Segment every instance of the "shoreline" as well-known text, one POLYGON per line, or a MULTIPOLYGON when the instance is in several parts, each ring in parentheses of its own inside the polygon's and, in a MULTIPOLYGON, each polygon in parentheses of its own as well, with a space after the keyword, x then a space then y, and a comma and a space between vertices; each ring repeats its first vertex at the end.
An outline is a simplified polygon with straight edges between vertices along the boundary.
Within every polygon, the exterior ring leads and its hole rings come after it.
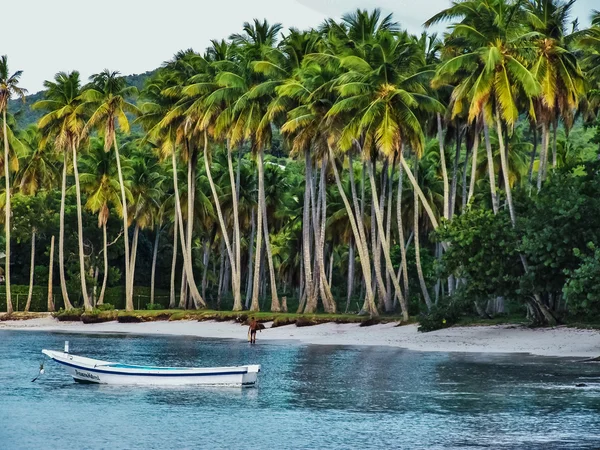
MULTIPOLYGON (((271 323, 265 323, 266 329, 258 333, 257 341, 282 341, 291 340, 305 344, 323 345, 376 346, 385 346, 417 351, 432 352, 520 353, 525 353, 542 356, 571 357, 587 358, 600 356, 600 331, 563 327, 534 329, 512 325, 491 325, 447 328, 427 333, 418 333, 416 324, 398 326, 394 323, 381 324, 364 327, 354 324, 342 324, 328 323, 305 327, 290 325, 270 328, 271 323)), ((84 324, 80 322, 60 322, 50 316, 22 321, 10 321, 0 322, 0 334, 3 330, 60 332, 86 334, 111 333, 125 334, 187 336, 210 338, 247 340, 247 327, 234 322, 201 321, 191 320, 132 323, 107 322, 94 324, 84 324)))

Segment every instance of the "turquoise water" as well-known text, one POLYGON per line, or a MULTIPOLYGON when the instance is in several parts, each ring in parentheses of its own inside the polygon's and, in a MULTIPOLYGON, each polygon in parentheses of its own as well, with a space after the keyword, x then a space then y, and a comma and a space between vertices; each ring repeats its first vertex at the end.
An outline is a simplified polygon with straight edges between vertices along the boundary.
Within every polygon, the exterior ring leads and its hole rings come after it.
POLYGON ((0 331, 0 449, 73 449, 302 448, 313 449, 380 448, 429 449, 441 448, 544 449, 600 449, 600 364, 582 364, 566 359, 513 355, 426 353, 387 348, 301 345, 287 342, 261 342, 251 347, 247 342, 183 337, 114 335, 80 335, 59 333, 0 331), (154 388, 82 385, 73 382, 59 365, 46 361, 46 374, 32 384, 42 357, 41 348, 62 349, 64 340, 70 340, 71 353, 130 364, 170 366, 222 366, 255 363, 263 365, 258 388, 154 388), (587 383, 586 387, 576 388, 575 383, 587 383))

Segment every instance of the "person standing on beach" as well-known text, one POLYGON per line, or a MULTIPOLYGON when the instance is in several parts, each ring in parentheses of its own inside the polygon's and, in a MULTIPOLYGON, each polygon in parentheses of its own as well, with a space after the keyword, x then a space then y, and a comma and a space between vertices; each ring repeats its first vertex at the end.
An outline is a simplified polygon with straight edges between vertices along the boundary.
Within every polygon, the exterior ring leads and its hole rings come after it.
POLYGON ((258 328, 258 323, 254 317, 252 317, 249 325, 250 341, 251 344, 255 344, 256 338, 256 332, 258 328))

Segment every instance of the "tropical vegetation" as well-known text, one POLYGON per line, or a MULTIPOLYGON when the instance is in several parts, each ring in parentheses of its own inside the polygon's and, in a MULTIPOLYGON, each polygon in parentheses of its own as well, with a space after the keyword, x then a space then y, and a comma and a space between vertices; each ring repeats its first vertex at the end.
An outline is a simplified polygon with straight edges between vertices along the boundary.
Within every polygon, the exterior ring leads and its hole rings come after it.
POLYGON ((303 31, 254 19, 227 40, 215 41, 202 53, 185 49, 134 85, 117 72, 106 70, 83 82, 77 72, 59 72, 31 107, 37 121, 25 124, 12 97, 26 99, 19 72, 10 73, 6 56, 0 60, 0 110, 3 122, 4 226, 6 310, 12 312, 11 282, 29 286, 26 309, 31 308, 34 284, 47 285, 35 307, 43 309, 83 307, 88 312, 106 302, 129 311, 141 307, 200 308, 281 312, 378 315, 420 316, 427 329, 450 325, 464 315, 522 314, 536 324, 554 324, 574 318, 599 319, 600 247, 600 12, 593 12, 591 28, 581 30, 569 15, 575 0, 463 0, 429 18, 424 34, 412 35, 378 10, 359 10, 303 31), (436 23, 449 26, 443 36, 427 32, 436 23))

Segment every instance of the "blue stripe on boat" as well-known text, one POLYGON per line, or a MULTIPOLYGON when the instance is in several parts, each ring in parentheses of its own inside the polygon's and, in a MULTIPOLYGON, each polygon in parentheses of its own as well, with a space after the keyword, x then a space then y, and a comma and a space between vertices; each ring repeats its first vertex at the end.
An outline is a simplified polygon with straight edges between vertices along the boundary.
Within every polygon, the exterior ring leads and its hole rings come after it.
POLYGON ((247 374, 247 368, 245 371, 225 372, 196 373, 190 374, 160 374, 152 373, 144 374, 124 372, 101 370, 89 368, 66 362, 52 358, 57 362, 61 364, 73 367, 79 369, 94 372, 105 374, 119 375, 142 376, 174 377, 208 376, 231 375, 247 374))

